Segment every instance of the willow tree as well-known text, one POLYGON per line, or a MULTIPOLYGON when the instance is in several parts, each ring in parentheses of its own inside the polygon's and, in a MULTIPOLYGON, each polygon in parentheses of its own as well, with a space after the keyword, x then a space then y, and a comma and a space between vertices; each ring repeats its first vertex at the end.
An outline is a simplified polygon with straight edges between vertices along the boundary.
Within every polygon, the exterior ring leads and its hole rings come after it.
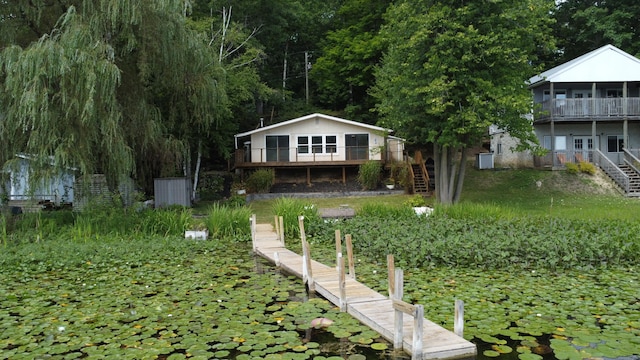
POLYGON ((17 153, 26 153, 33 158, 33 169, 37 179, 46 169, 77 168, 81 174, 105 173, 113 188, 123 175, 134 175, 140 184, 150 190, 153 177, 175 174, 183 166, 185 150, 194 142, 194 134, 206 134, 219 119, 217 115, 224 106, 223 78, 213 52, 205 38, 186 26, 187 0, 131 0, 127 1, 91 0, 59 1, 56 7, 61 13, 58 21, 48 28, 42 24, 41 9, 17 14, 23 16, 36 15, 15 24, 20 27, 30 22, 48 30, 31 43, 5 47, 0 56, 0 99, 3 119, 0 123, 0 140, 5 143, 4 161, 17 153))
POLYGON ((485 1, 434 0, 428 1, 409 0, 398 2, 389 9, 382 34, 389 47, 376 74, 376 85, 373 92, 378 101, 377 108, 382 117, 381 124, 393 128, 402 136, 415 143, 422 144, 432 143, 434 148, 436 196, 440 203, 450 204, 459 200, 462 189, 469 147, 478 146, 491 124, 495 124, 520 140, 519 150, 536 143, 531 123, 522 115, 530 112, 532 99, 525 82, 537 70, 531 66, 540 50, 550 44, 549 32, 550 12, 553 2, 548 0, 507 0, 485 1))

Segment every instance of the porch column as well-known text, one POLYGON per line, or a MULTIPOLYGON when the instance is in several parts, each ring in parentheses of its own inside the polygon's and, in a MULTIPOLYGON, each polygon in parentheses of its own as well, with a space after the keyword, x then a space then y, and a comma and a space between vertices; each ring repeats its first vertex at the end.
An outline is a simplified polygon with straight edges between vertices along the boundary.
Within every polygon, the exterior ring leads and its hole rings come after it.
POLYGON ((628 120, 625 118, 623 121, 623 147, 625 150, 628 146, 628 120))
POLYGON ((550 109, 550 133, 551 139, 550 143, 552 156, 552 161, 555 166, 555 139, 554 118, 555 98, 554 89, 554 85, 551 81, 550 83, 550 100, 551 104, 550 109))
POLYGON ((307 172, 307 185, 311 186, 311 168, 309 167, 306 168, 307 172))
POLYGON ((592 120, 592 134, 593 150, 599 150, 600 148, 600 144, 601 143, 597 142, 597 135, 596 120, 592 120))
MULTIPOLYGON (((623 100, 622 98, 623 104, 622 103, 623 109, 623 114, 626 120, 626 116, 628 115, 628 110, 627 106, 628 102, 627 100, 628 96, 628 85, 626 81, 624 82, 623 83, 623 100)), ((626 146, 626 136, 625 138, 625 148, 626 146)))
POLYGON ((596 114, 596 97, 597 99, 596 93, 597 89, 596 88, 596 84, 594 81, 592 84, 592 95, 590 100, 591 106, 591 113, 590 111, 591 116, 595 116, 596 114))

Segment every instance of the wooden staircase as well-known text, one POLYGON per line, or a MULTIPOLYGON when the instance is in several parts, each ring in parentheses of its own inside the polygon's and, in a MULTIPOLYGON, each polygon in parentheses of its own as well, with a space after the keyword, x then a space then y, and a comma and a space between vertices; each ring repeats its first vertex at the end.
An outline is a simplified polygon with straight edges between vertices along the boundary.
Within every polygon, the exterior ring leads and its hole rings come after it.
POLYGON ((619 167, 629 178, 629 188, 626 194, 627 196, 631 196, 640 197, 640 174, 633 168, 627 164, 619 165, 619 167))
POLYGON ((425 162, 420 151, 416 151, 413 162, 409 163, 412 180, 412 189, 414 194, 429 194, 431 189, 433 189, 431 178, 425 166, 425 162))

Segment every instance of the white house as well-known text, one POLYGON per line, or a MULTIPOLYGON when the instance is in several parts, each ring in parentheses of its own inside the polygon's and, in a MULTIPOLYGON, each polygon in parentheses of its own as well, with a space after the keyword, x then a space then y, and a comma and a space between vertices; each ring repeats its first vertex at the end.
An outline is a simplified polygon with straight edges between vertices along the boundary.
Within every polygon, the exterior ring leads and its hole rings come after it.
POLYGON ((545 157, 534 156, 534 165, 539 167, 564 168, 567 163, 579 163, 585 161, 593 163, 610 176, 628 196, 640 196, 640 121, 640 59, 635 57, 612 45, 606 45, 531 78, 529 82, 534 102, 533 125, 540 144, 549 151, 545 157))
POLYGON ((307 169, 307 183, 311 181, 311 169, 322 168, 341 168, 345 180, 345 170, 349 167, 355 167, 369 160, 373 160, 388 163, 395 161, 403 161, 404 140, 390 135, 392 130, 337 117, 315 113, 235 135, 236 152, 233 167, 240 171, 261 168, 272 168, 277 170, 294 169, 307 169))
POLYGON ((538 166, 561 166, 566 162, 575 162, 583 159, 599 163, 596 158, 599 152, 616 165, 624 164, 624 148, 629 149, 640 148, 640 59, 633 56, 611 45, 606 45, 533 77, 529 80, 536 106, 534 110, 534 127, 541 144, 550 151, 547 157, 535 159, 538 166))

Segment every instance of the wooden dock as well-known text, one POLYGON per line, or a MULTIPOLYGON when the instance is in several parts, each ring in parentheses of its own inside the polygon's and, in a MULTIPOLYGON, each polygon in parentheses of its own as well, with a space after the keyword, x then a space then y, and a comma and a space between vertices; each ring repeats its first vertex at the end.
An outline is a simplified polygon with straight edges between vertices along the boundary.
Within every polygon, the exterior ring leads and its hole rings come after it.
MULTIPOLYGON (((289 250, 283 245, 283 238, 276 232, 271 224, 258 224, 254 224, 252 232, 254 252, 275 264, 285 271, 304 279, 307 274, 304 266, 310 266, 312 276, 308 284, 316 292, 380 334, 398 348, 400 336, 402 337, 402 349, 414 358, 431 359, 464 359, 475 358, 477 350, 474 344, 434 323, 423 318, 421 306, 419 322, 407 313, 402 313, 401 335, 396 334, 396 317, 399 301, 392 299, 373 290, 355 280, 340 273, 336 266, 331 267, 304 257, 289 250), (422 324, 422 339, 414 339, 414 324, 422 324), (423 348, 417 352, 418 357, 414 356, 414 343, 423 348)), ((405 307, 413 308, 413 305, 405 304, 405 307)))

